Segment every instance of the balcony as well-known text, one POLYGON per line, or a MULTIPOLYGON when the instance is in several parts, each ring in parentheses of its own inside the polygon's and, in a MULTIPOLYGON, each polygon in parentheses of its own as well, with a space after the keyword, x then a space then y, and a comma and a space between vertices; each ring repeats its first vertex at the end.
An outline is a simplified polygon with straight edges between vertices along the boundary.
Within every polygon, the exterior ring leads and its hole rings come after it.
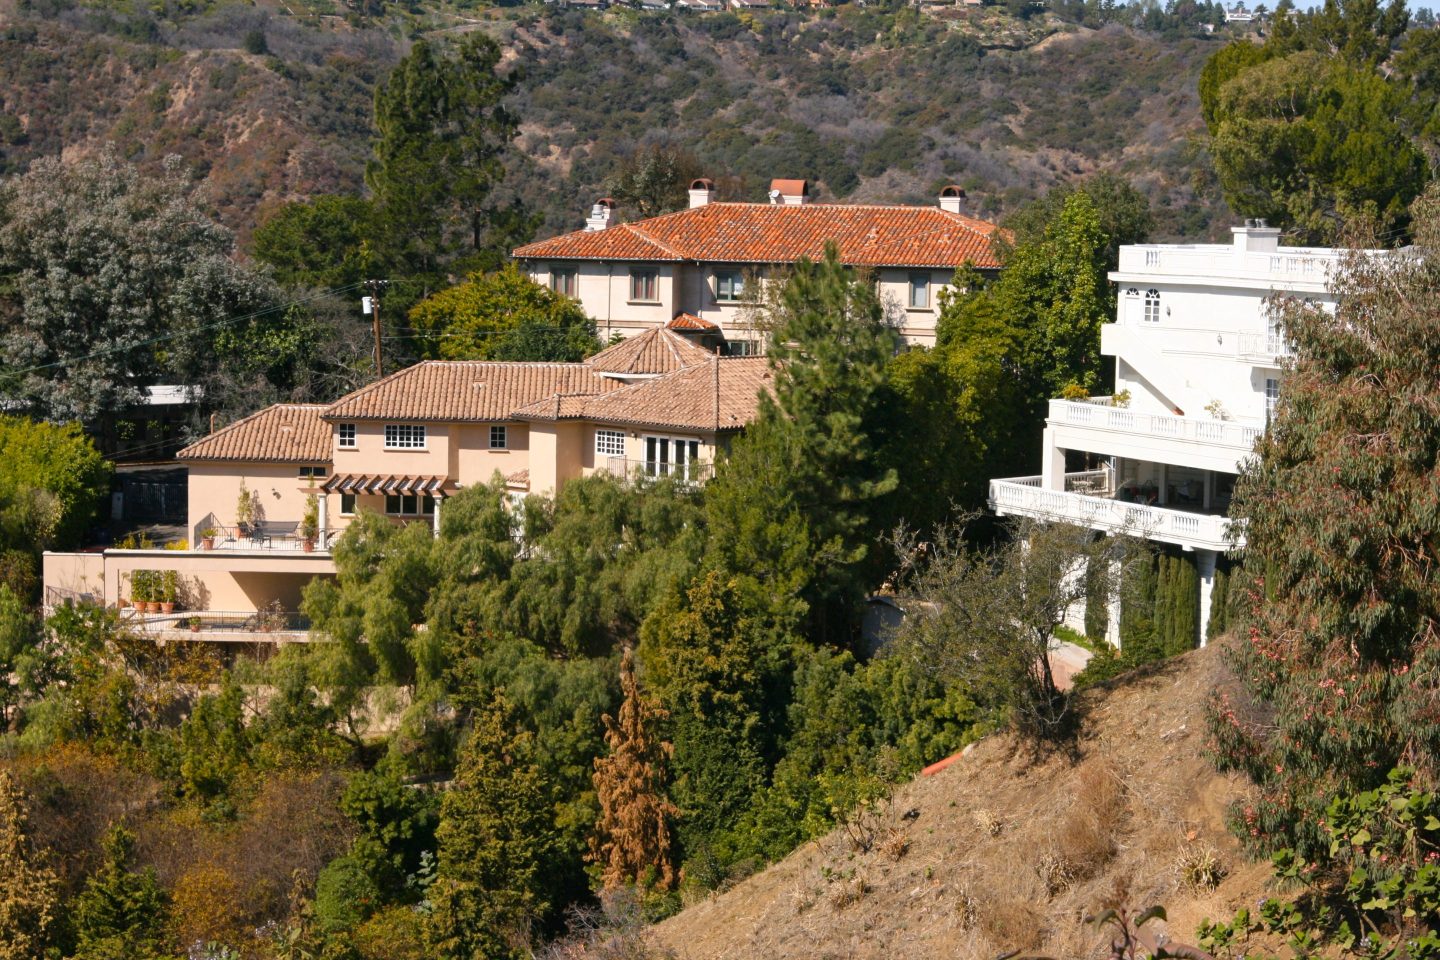
POLYGON ((1107 397, 1081 401, 1053 399, 1049 402, 1048 423, 1070 425, 1115 431, 1157 440, 1174 440, 1229 447, 1241 454, 1250 452, 1265 430, 1262 424, 1246 422, 1139 412, 1112 405, 1107 397))
POLYGON ((1121 534, 1178 545, 1188 549, 1228 550, 1232 546, 1229 535, 1232 522, 1228 517, 1196 513, 1111 499, 1108 484, 1096 484, 1096 475, 1104 471, 1094 471, 1081 474, 1066 474, 1066 491, 1044 489, 1039 476, 991 480, 989 505, 999 515, 1025 516, 1040 520, 1069 523, 1112 534, 1121 534))
POLYGON ((1336 249, 1282 248, 1272 251, 1237 250, 1231 245, 1126 245, 1120 249, 1117 274, 1185 277, 1208 283, 1223 281, 1259 282, 1285 289, 1308 287, 1323 290, 1333 272, 1338 268, 1345 251, 1336 249))
POLYGON ((124 620, 129 627, 155 639, 174 639, 213 643, 271 643, 308 641, 311 626, 309 618, 295 611, 268 609, 256 611, 186 611, 167 614, 139 614, 129 609, 124 620))
POLYGON ((614 476, 627 478, 656 479, 663 477, 672 477, 685 482, 699 484, 708 481, 714 474, 714 464, 710 462, 690 461, 680 463, 661 461, 651 461, 612 456, 603 458, 601 469, 614 476))
POLYGON ((192 548, 210 552, 314 553, 328 554, 329 541, 339 535, 334 531, 322 531, 318 537, 309 541, 298 535, 299 521, 260 521, 242 526, 221 525, 211 513, 192 529, 192 548), (213 536, 208 538, 202 535, 208 531, 213 531, 213 536))
POLYGON ((1283 361, 1293 355, 1291 346, 1281 335, 1273 333, 1241 333, 1236 335, 1237 359, 1267 366, 1279 367, 1283 361))

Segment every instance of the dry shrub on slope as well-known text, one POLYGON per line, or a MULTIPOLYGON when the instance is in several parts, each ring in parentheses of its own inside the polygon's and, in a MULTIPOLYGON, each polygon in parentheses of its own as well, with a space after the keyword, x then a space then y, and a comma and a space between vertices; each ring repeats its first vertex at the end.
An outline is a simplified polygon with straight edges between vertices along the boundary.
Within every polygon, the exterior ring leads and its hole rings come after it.
POLYGON ((993 737, 932 778, 920 778, 899 790, 882 831, 899 830, 909 843, 898 861, 878 848, 860 853, 840 830, 715 898, 691 907, 653 930, 655 941, 685 960, 736 958, 947 958, 988 958, 1022 948, 1065 959, 1100 955, 1103 936, 1082 920, 1120 892, 1133 908, 1164 904, 1172 937, 1193 943, 1194 928, 1203 917, 1228 919, 1237 906, 1251 906, 1266 890, 1270 865, 1248 862, 1224 826, 1225 806, 1241 787, 1213 770, 1203 755, 1203 705, 1210 691, 1225 681, 1221 652, 1212 646, 1082 694, 1083 729, 1073 752, 1037 757, 1008 735, 993 737))

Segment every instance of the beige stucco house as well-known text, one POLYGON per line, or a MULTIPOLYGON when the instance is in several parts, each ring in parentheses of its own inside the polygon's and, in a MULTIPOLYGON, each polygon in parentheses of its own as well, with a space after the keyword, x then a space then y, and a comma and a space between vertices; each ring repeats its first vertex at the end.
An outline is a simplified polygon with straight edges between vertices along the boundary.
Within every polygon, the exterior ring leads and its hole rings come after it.
POLYGON ((682 315, 709 328, 723 340, 726 353, 741 355, 759 352, 764 337, 755 329, 752 305, 758 285, 778 276, 802 258, 821 259, 827 241, 836 243, 842 262, 870 274, 907 342, 933 346, 942 290, 951 284, 956 270, 967 265, 985 274, 1000 269, 994 224, 963 214, 964 191, 946 186, 934 206, 813 203, 805 180, 774 180, 769 203, 716 202, 712 181, 700 179, 691 184, 689 209, 630 223, 613 223, 613 202, 603 198, 594 205, 584 229, 520 247, 513 254, 533 280, 578 300, 603 335, 632 336, 666 326, 682 315))
POLYGON ((309 580, 336 573, 328 547, 362 508, 403 523, 424 522, 438 530, 445 500, 461 488, 501 477, 512 496, 555 493, 570 479, 601 472, 624 476, 674 476, 699 483, 708 477, 718 451, 754 417, 773 376, 765 358, 722 357, 707 346, 707 330, 661 327, 614 345, 582 363, 423 362, 385 377, 328 405, 278 403, 184 447, 177 457, 189 470, 188 542, 182 550, 113 550, 45 556, 46 597, 89 596, 115 605, 126 599, 136 570, 177 570, 184 584, 182 604, 192 610, 250 613, 270 607, 294 611, 309 580), (303 522, 313 497, 315 529, 309 538, 303 522))

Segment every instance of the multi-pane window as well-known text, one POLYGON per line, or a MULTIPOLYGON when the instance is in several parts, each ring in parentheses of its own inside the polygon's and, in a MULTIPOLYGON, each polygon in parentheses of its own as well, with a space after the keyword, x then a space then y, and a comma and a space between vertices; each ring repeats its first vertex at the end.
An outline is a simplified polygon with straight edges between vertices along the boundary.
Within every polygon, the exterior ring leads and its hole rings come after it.
POLYGON ((385 448, 390 450, 399 449, 424 449, 426 445, 426 429, 424 425, 402 424, 385 424, 385 448))
POLYGON ((1267 378, 1265 382, 1265 411, 1267 424, 1272 421, 1278 404, 1280 392, 1280 381, 1276 378, 1267 378))
POLYGON ((340 514, 348 516, 354 514, 356 509, 356 495, 347 493, 340 496, 340 514))
POLYGON ((576 297, 577 271, 573 268, 551 268, 551 288, 554 292, 571 297, 576 297))
POLYGON ((645 472, 651 476, 674 476, 690 480, 694 465, 698 462, 699 440, 648 436, 645 439, 645 472))
POLYGON ((1160 319, 1160 295, 1158 289, 1152 288, 1145 292, 1143 307, 1143 321, 1150 323, 1158 323, 1160 319))
POLYGON ((356 425, 352 423, 339 424, 337 428, 338 438, 338 443, 341 448, 352 449, 357 447, 356 425))
POLYGON ((299 479, 325 479, 328 475, 328 468, 324 466, 300 466, 298 472, 299 479))
POLYGON ((726 340, 724 347, 726 355, 744 357, 760 355, 760 340, 726 340))
POLYGON ((597 430, 595 434, 595 453, 602 456, 623 456, 625 452, 625 435, 622 431, 610 430, 597 430))
POLYGON ((909 294, 908 304, 911 309, 928 309, 930 305, 930 275, 923 273, 912 273, 908 278, 909 294))
POLYGON ((717 271, 715 275, 715 297, 717 302, 741 302, 744 298, 744 277, 739 271, 717 271))
POLYGON ((651 269, 632 269, 630 276, 630 301, 658 301, 658 271, 651 269))
POLYGON ((434 501, 432 497, 427 495, 403 494, 388 494, 385 499, 385 510, 387 514, 399 516, 434 516, 434 501))
POLYGON ((491 425, 489 433, 489 448, 493 450, 498 449, 507 449, 508 445, 508 428, 504 425, 491 425))

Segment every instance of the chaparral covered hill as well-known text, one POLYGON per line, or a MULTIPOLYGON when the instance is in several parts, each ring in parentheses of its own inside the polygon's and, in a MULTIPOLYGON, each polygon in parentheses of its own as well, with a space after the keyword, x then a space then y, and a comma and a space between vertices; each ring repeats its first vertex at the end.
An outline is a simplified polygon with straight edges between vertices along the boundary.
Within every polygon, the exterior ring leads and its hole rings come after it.
POLYGON ((1136 911, 1159 903, 1168 911, 1168 934, 1191 944, 1200 919, 1229 920, 1239 906, 1252 907, 1269 889, 1270 863, 1249 861, 1225 825, 1228 804, 1239 795, 1238 782, 1216 773, 1204 756, 1204 704, 1213 690, 1229 682, 1221 649, 1211 646, 1079 695, 1083 728, 1073 747, 1038 757, 1008 733, 984 739, 958 762, 900 788, 879 821, 838 830, 719 895, 690 907, 656 928, 655 940, 683 960, 723 960, 761 957, 824 960, 991 958, 1015 950, 1062 958, 1098 957, 1103 935, 1083 921, 1115 898, 1136 911), (1217 888, 1194 881, 1216 871, 1224 872, 1217 888))
POLYGON ((0 0, 0 174, 19 171, 38 155, 92 151, 107 140, 150 162, 178 152, 206 179, 217 212, 243 235, 283 200, 363 189, 373 88, 416 37, 481 28, 498 38, 523 77, 511 101, 522 127, 502 201, 517 197, 542 215, 541 235, 573 228, 620 158, 642 143, 661 143, 692 153, 703 169, 746 197, 759 199, 772 176, 807 176, 825 199, 928 201, 946 181, 966 185, 978 213, 997 216, 1065 177, 1106 168, 1130 176, 1156 203, 1161 236, 1194 236, 1226 225, 1195 136, 1202 130, 1195 87, 1200 67, 1224 39, 1181 28, 1164 35, 1115 24, 1094 31, 1043 17, 1021 24, 990 10, 934 15, 845 5, 833 12, 687 15, 614 9, 600 14, 526 6, 445 12, 426 4, 373 4, 372 17, 320 2, 140 4, 67 0, 0 0))

